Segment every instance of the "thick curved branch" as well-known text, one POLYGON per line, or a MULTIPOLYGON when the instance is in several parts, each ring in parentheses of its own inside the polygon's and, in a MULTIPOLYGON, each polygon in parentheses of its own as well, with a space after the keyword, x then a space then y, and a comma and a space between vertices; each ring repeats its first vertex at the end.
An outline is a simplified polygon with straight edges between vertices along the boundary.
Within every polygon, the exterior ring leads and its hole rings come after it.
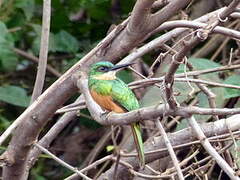
POLYGON ((151 10, 152 4, 153 4, 155 0, 138 0, 135 5, 133 9, 129 24, 128 25, 127 27, 130 34, 132 37, 132 35, 135 36, 135 35, 145 31, 149 28, 149 18, 151 14, 151 10))
POLYGON ((163 8, 159 11, 152 15, 151 14, 150 22, 151 20, 151 25, 150 25, 152 29, 154 29, 156 28, 171 17, 173 15, 168 11, 171 10, 173 12, 178 12, 180 8, 181 9, 182 9, 188 5, 191 1, 192 0, 171 0, 168 5, 163 8))
MULTIPOLYGON (((200 124, 200 126, 206 137, 210 137, 227 133, 231 130, 233 132, 239 129, 240 125, 239 126, 239 121, 240 115, 235 115, 229 118, 225 119, 224 119, 209 123, 204 124, 200 124)), ((158 159, 165 157, 168 153, 167 151, 157 151, 159 150, 166 147, 163 139, 160 135, 160 137, 155 137, 154 140, 155 143, 153 145, 152 140, 147 141, 144 145, 145 150, 146 154, 146 163, 152 162, 158 159)), ((196 140, 197 140, 194 136, 193 132, 191 128, 187 128, 180 131, 174 133, 170 133, 169 132, 168 137, 173 147, 187 143, 190 143, 196 140)), ((130 173, 127 168, 121 165, 120 165, 118 169, 117 176, 119 180, 124 180, 124 177, 131 174, 130 173), (124 176, 121 175, 124 173, 124 176)), ((114 172, 114 164, 111 168, 99 177, 99 180, 108 179, 112 179, 114 172)), ((136 157, 123 157, 122 160, 132 165, 134 169, 135 168, 138 168, 138 164, 135 158, 136 157)), ((180 147, 176 149, 182 149, 184 148, 180 147)))
POLYGON ((83 75, 82 74, 80 79, 78 79, 78 83, 77 83, 80 90, 83 94, 85 98, 86 104, 91 115, 97 122, 103 125, 127 125, 135 122, 147 120, 154 120, 160 116, 169 116, 167 115, 176 116, 189 117, 194 114, 207 115, 228 115, 239 114, 240 112, 240 108, 236 108, 232 109, 228 108, 200 108, 195 106, 185 107, 179 107, 174 110, 169 107, 168 105, 162 104, 157 105, 143 108, 126 113, 112 113, 107 115, 103 113, 103 110, 95 102, 92 98, 89 92, 87 84, 87 80, 85 76, 83 75))
POLYGON ((115 47, 116 48, 111 48, 109 49, 107 54, 104 55, 104 57, 99 57, 104 59, 109 60, 113 59, 115 63, 115 60, 122 56, 121 52, 124 51, 130 51, 140 43, 146 39, 146 36, 158 26, 162 24, 165 21, 170 18, 183 7, 188 5, 190 1, 191 0, 185 0, 180 2, 179 4, 179 0, 173 0, 162 9, 159 11, 159 15, 158 18, 155 18, 155 21, 152 21, 152 17, 149 11, 151 7, 150 6, 155 1, 151 0, 147 1, 148 0, 138 0, 136 4, 139 7, 134 7, 134 9, 131 17, 135 17, 130 19, 128 26, 114 39, 115 40, 111 43, 111 47, 115 47), (140 14, 143 18, 142 20, 139 16, 140 14), (144 8, 143 6, 145 3, 146 7, 144 8), (175 10, 175 11, 172 10, 173 6, 175 10))

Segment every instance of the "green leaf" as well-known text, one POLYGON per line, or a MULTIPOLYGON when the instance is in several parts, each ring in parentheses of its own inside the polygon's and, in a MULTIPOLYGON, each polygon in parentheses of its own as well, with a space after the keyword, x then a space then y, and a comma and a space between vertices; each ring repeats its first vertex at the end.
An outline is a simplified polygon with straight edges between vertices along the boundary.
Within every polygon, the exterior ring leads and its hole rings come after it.
POLYGON ((175 130, 176 132, 185 128, 189 127, 189 125, 188 120, 184 119, 183 118, 180 122, 179 124, 178 122, 176 129, 175 130))
POLYGON ((9 120, 4 117, 5 116, 0 115, 0 128, 6 129, 11 123, 9 120))
MULTIPOLYGON (((0 40, 4 39, 6 39, 4 38, 8 35, 8 31, 6 26, 1 20, 0 23, 0 40)), ((0 42, 1 42, 2 41, 0 41, 0 42)))
POLYGON ((7 48, 7 44, 5 47, 3 44, 0 44, 0 64, 1 70, 6 71, 11 71, 15 70, 18 63, 18 59, 17 57, 10 48, 7 48))
MULTIPOLYGON (((198 70, 202 70, 212 68, 220 67, 221 65, 213 61, 207 59, 201 58, 189 58, 188 61, 190 63, 193 65, 194 69, 198 70)), ((177 72, 179 73, 183 73, 184 71, 184 66, 186 65, 182 64, 179 67, 177 72)))
MULTIPOLYGON (((195 71, 196 70, 204 70, 212 68, 220 67, 221 65, 217 63, 207 59, 201 58, 190 58, 189 57, 188 62, 191 63, 195 71)), ((210 80, 216 82, 220 82, 220 80, 218 76, 218 75, 217 71, 216 73, 212 73, 203 75, 200 75, 201 79, 210 80)), ((181 64, 178 69, 177 72, 178 73, 184 73, 184 69, 185 65, 183 64, 181 64)), ((187 70, 188 72, 188 68, 186 68, 187 70)))
MULTIPOLYGON (((164 91, 163 91, 159 88, 155 86, 148 88, 147 92, 145 94, 141 100, 140 102, 142 107, 145 107, 159 104, 164 103, 163 98, 164 97, 165 97, 164 91)), ((179 103, 181 103, 189 98, 189 95, 192 90, 192 88, 185 82, 175 82, 173 87, 174 91, 174 92, 178 92, 179 94, 176 98, 179 103)), ((194 87, 194 92, 198 91, 198 89, 194 84, 190 84, 194 87)), ((160 82, 159 84, 161 84, 160 82)))
MULTIPOLYGON (((40 49, 41 39, 41 35, 40 35, 36 37, 33 42, 32 47, 33 51, 35 55, 39 55, 40 49)), ((50 33, 49 38, 49 47, 48 51, 51 52, 56 52, 56 46, 55 42, 54 35, 53 33, 50 33)), ((37 34, 39 33, 37 32, 36 32, 37 34)))
POLYGON ((236 145, 235 143, 232 147, 231 145, 230 152, 231 153, 233 158, 236 163, 237 163, 238 167, 240 166, 240 140, 237 140, 236 143, 236 145))
POLYGON ((143 97, 140 101, 140 103, 141 107, 145 107, 159 104, 163 103, 162 97, 162 93, 160 89, 161 88, 159 88, 155 86, 151 87, 149 87, 147 91, 143 97))
POLYGON ((12 49, 14 46, 14 40, 10 33, 9 34, 6 25, 2 22, 0 20, 0 70, 5 71, 10 71, 15 70, 17 63, 18 63, 18 59, 16 55, 12 50, 12 49))
POLYGON ((60 32, 55 35, 54 40, 55 40, 56 50, 62 52, 67 52, 76 53, 79 49, 79 44, 77 39, 73 36, 67 32, 63 30, 60 31, 60 32))
POLYGON ((12 104, 17 106, 26 107, 28 106, 30 101, 30 97, 28 96, 27 95, 26 90, 20 87, 16 86, 3 86, 1 87, 0 88, 0 100, 7 103, 12 104))
MULTIPOLYGON (((240 91, 239 89, 225 88, 224 89, 224 98, 231 98, 240 96, 240 91)), ((233 75, 229 77, 222 82, 226 84, 236 85, 240 86, 240 75, 233 75)))
MULTIPOLYGON (((218 88, 220 87, 216 88, 218 87, 214 88, 210 88, 210 89, 216 96, 215 101, 216 99, 216 107, 220 108, 223 107, 224 101, 225 103, 224 94, 224 88, 218 88)), ((209 101, 207 95, 202 92, 200 92, 197 96, 199 104, 198 102, 198 106, 200 107, 207 108, 209 108, 209 101)), ((212 116, 210 115, 195 115, 196 118, 198 122, 205 122, 212 116)))
POLYGON ((110 152, 114 150, 114 146, 112 145, 108 145, 106 148, 107 152, 110 152))
POLYGON ((15 5, 18 8, 22 9, 22 10, 28 21, 32 18, 34 13, 35 7, 35 1, 33 0, 16 0, 15 5))

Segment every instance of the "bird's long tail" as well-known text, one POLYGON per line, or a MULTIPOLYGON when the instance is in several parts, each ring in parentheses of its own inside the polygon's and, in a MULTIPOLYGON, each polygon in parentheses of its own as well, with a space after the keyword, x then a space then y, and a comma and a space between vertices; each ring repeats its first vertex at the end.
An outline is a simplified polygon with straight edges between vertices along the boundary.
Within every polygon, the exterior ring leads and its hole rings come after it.
POLYGON ((135 123, 131 124, 132 133, 133 133, 134 140, 136 147, 140 163, 140 168, 144 168, 145 164, 144 148, 143 143, 143 142, 141 134, 140 124, 138 123, 135 123))

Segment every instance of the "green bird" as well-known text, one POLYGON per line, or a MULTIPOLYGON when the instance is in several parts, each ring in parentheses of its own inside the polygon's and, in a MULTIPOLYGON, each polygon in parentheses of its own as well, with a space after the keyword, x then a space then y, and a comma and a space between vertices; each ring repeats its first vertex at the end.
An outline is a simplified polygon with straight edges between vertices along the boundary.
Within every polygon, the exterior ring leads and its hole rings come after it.
MULTIPOLYGON (((123 113, 138 109, 139 109, 139 104, 134 94, 128 86, 120 79, 116 77, 116 72, 126 67, 131 65, 133 63, 118 65, 114 65, 111 63, 106 61, 102 61, 91 65, 90 70, 88 76, 88 84, 91 95, 97 104, 98 104, 103 108, 109 111, 112 111, 116 113, 123 113)), ((131 126, 132 131, 140 163, 140 167, 143 168, 145 164, 144 150, 143 145, 143 141, 141 135, 140 123, 132 123, 131 126)))

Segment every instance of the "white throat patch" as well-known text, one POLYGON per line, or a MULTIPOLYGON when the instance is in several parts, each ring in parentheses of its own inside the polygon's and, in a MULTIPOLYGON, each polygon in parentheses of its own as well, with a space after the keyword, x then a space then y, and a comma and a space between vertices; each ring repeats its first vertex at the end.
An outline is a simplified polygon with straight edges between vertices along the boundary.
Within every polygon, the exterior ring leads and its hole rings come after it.
POLYGON ((112 80, 116 79, 116 72, 114 71, 110 71, 108 72, 100 75, 96 75, 92 77, 95 79, 102 80, 112 80))

